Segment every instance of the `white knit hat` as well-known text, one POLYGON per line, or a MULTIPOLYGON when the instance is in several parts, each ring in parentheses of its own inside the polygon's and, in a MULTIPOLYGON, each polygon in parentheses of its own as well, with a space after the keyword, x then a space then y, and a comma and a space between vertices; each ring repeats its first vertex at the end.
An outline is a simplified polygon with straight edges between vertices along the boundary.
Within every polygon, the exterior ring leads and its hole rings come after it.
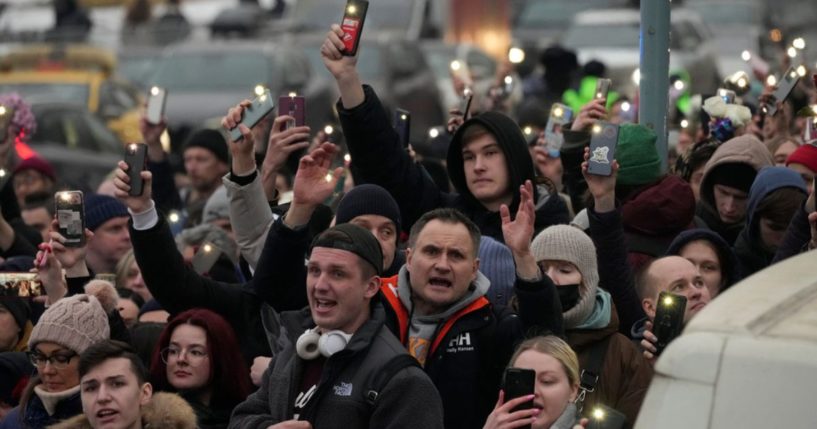
POLYGON ((582 277, 582 283, 579 302, 572 308, 564 312, 565 328, 571 328, 577 326, 592 312, 599 280, 597 264, 596 248, 590 237, 577 227, 565 225, 555 225, 545 229, 535 237, 531 245, 531 252, 537 262, 544 260, 553 260, 569 262, 576 266, 582 277))
POLYGON ((43 342, 52 342, 63 346, 79 354, 96 342, 109 339, 110 330, 107 316, 99 302, 95 297, 83 294, 78 294, 58 301, 44 312, 33 329, 28 344, 30 349, 43 342))

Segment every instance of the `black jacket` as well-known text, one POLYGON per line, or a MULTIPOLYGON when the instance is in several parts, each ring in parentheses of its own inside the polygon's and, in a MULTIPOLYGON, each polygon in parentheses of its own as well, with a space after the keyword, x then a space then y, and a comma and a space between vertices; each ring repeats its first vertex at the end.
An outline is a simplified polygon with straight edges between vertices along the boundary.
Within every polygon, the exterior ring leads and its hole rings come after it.
MULTIPOLYGON (((482 233, 504 243, 499 212, 489 212, 469 191, 465 182, 461 149, 461 140, 464 129, 477 122, 489 129, 495 136, 505 155, 514 199, 509 209, 515 215, 519 200, 519 187, 526 180, 535 180, 535 172, 525 138, 517 125, 508 117, 496 112, 484 113, 469 120, 455 134, 449 147, 447 164, 450 178, 459 194, 442 193, 421 165, 414 162, 403 148, 380 101, 372 88, 364 84, 365 100, 362 104, 351 109, 345 109, 339 101, 337 109, 350 152, 357 182, 377 184, 388 190, 400 207, 403 227, 406 231, 425 213, 435 208, 450 207, 458 209, 476 223, 482 233)), ((548 193, 541 188, 535 190, 536 214, 535 228, 536 232, 554 224, 569 223, 567 206, 557 195, 548 193)))
MULTIPOLYGON (((378 394, 373 404, 366 398, 374 378, 392 358, 406 354, 405 350, 384 325, 384 307, 373 299, 371 317, 354 335, 345 349, 326 359, 316 391, 303 408, 300 420, 309 421, 314 429, 345 429, 442 428, 442 410, 439 395, 427 376, 419 368, 411 366, 399 370, 378 394)), ((281 313, 281 320, 288 339, 287 344, 273 360, 264 375, 260 390, 253 394, 234 409, 229 428, 256 428, 265 429, 271 425, 292 419, 296 397, 303 373, 305 361, 296 354, 294 344, 304 331, 315 326, 307 309, 299 311, 281 313)))
POLYGON ((809 250, 808 245, 811 239, 811 231, 808 219, 808 213, 805 209, 805 206, 801 206, 801 208, 797 210, 788 227, 785 235, 775 254, 772 264, 776 263, 809 250))

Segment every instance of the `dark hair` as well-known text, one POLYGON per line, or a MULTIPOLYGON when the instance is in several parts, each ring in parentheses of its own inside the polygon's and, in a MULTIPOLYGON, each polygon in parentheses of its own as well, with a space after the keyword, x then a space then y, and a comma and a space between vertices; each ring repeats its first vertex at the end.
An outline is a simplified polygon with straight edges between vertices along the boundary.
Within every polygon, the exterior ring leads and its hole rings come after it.
POLYGON ((464 130, 461 140, 461 147, 463 147, 467 144, 476 139, 485 135, 494 135, 488 128, 481 124, 477 123, 469 124, 464 130))
POLYGON ((698 142, 688 149, 686 153, 678 157, 675 170, 678 175, 686 181, 690 182, 693 173, 710 159, 721 143, 714 139, 706 139, 698 142))
POLYGON ((175 392, 176 390, 169 382, 167 378, 167 366, 161 358, 161 351, 169 345, 172 334, 178 326, 186 324, 199 327, 205 331, 207 339, 207 351, 210 362, 210 375, 208 383, 212 388, 211 408, 233 407, 244 400, 251 392, 251 386, 249 378, 249 371, 239 350, 239 345, 234 331, 225 319, 210 310, 195 308, 180 313, 171 319, 159 338, 153 352, 150 371, 151 379, 156 390, 175 392))
POLYGON ((33 210, 41 207, 46 209, 48 211, 49 215, 53 217, 55 213, 55 207, 52 193, 46 192, 36 192, 25 197, 24 201, 23 210, 33 210))
POLYGON ((120 297, 120 298, 125 299, 131 300, 140 310, 145 303, 144 298, 140 295, 134 292, 133 290, 121 287, 117 287, 116 290, 120 297))
POLYGON ((479 228, 467 217, 456 209, 448 208, 437 208, 426 213, 415 222, 410 231, 409 242, 409 247, 414 248, 418 236, 428 223, 433 220, 437 220, 444 223, 453 224, 463 224, 467 229, 472 242, 473 253, 474 257, 478 254, 481 235, 479 228))
POLYGON ((79 372, 80 378, 107 360, 117 358, 123 358, 129 360, 131 369, 136 376, 139 383, 142 384, 146 382, 148 377, 148 372, 146 367, 130 345, 120 341, 112 340, 105 340, 96 343, 87 348, 80 356, 79 365, 79 372))
POLYGON ((775 229, 785 229, 788 225, 795 213, 800 207, 806 198, 806 194, 801 189, 790 187, 784 187, 771 192, 762 199, 755 211, 757 219, 763 218, 768 219, 776 226, 780 227, 775 229))

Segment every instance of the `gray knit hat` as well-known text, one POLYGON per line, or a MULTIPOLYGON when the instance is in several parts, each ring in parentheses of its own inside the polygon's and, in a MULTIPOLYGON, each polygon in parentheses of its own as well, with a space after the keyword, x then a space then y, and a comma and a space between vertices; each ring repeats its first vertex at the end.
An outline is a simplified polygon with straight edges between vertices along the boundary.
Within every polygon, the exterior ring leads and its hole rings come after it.
POLYGON ((578 303, 563 314, 565 328, 571 328, 577 326, 592 312, 599 280, 597 264, 596 248, 590 237, 577 227, 565 225, 555 225, 545 229, 535 237, 531 245, 531 251, 536 261, 549 260, 567 261, 576 266, 582 276, 582 284, 580 288, 580 298, 578 303))
POLYGON ((95 297, 83 294, 79 294, 59 300, 44 312, 34 327, 29 340, 29 349, 33 349, 40 342, 52 342, 63 346, 79 354, 91 345, 97 342, 108 339, 110 335, 110 330, 107 317, 100 303, 95 297))

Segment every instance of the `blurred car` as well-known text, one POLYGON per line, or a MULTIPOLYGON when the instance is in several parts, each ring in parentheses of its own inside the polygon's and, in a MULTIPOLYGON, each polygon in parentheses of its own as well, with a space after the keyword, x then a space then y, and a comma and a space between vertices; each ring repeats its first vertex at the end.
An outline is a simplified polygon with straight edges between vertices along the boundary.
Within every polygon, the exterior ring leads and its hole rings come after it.
MULTIPOLYGON (((638 9, 608 9, 583 12, 576 15, 562 42, 565 47, 575 50, 580 64, 596 59, 607 66, 608 77, 612 79, 614 87, 623 93, 630 94, 635 92, 635 71, 639 68, 640 54, 640 13, 638 9)), ((687 9, 678 8, 671 11, 671 27, 669 73, 686 72, 691 77, 691 93, 714 94, 721 83, 714 43, 710 31, 698 13, 687 9)))
POLYGON ((625 7, 630 4, 630 0, 522 0, 515 2, 513 12, 512 33, 513 45, 525 50, 525 61, 517 67, 526 74, 538 65, 540 55, 543 50, 555 43, 559 42, 576 14, 583 11, 600 9, 625 7))
POLYGON ((155 72, 150 79, 150 85, 157 85, 168 90, 166 113, 171 141, 176 151, 189 132, 203 126, 208 120, 222 117, 228 109, 244 99, 253 99, 256 85, 266 86, 276 97, 294 92, 305 96, 307 101, 307 124, 323 124, 334 121, 334 107, 335 95, 315 75, 309 62, 304 53, 288 44, 241 40, 243 41, 221 41, 204 44, 183 44, 172 47, 165 51, 154 66, 155 72))
POLYGON ((155 66, 162 53, 162 49, 151 46, 123 46, 117 54, 117 74, 139 89, 146 94, 150 86, 150 80, 155 71, 155 66))
MULTIPOLYGON (((383 36, 370 35, 361 40, 357 63, 357 67, 362 83, 372 85, 387 110, 392 111, 395 107, 407 110, 412 113, 410 135, 410 140, 425 139, 429 128, 445 123, 447 110, 442 103, 435 76, 428 64, 424 55, 417 44, 411 41, 383 36)), ((334 79, 324 66, 320 52, 320 47, 325 38, 316 36, 310 37, 300 36, 292 40, 307 56, 313 68, 320 71, 320 75, 335 85, 334 79)))
POLYGON ((112 74, 116 66, 115 58, 107 51, 85 46, 75 46, 59 47, 52 45, 29 45, 19 50, 8 53, 0 59, 0 93, 11 92, 19 92, 29 103, 58 102, 83 103, 88 110, 102 118, 110 129, 123 141, 141 141, 139 127, 140 110, 142 103, 142 97, 138 90, 126 81, 112 74))
POLYGON ((720 294, 687 324, 682 335, 669 344, 655 363, 655 373, 645 397, 635 424, 635 429, 709 429, 730 428, 753 429, 780 428, 814 428, 817 417, 813 396, 817 379, 817 284, 814 272, 814 252, 807 252, 778 263, 747 278, 720 294))
POLYGON ((114 168, 123 155, 123 146, 115 134, 111 132, 99 118, 87 110, 84 106, 73 103, 53 102, 31 103, 31 109, 37 121, 37 131, 32 135, 28 145, 40 156, 52 163, 61 182, 73 186, 94 190, 114 168))

